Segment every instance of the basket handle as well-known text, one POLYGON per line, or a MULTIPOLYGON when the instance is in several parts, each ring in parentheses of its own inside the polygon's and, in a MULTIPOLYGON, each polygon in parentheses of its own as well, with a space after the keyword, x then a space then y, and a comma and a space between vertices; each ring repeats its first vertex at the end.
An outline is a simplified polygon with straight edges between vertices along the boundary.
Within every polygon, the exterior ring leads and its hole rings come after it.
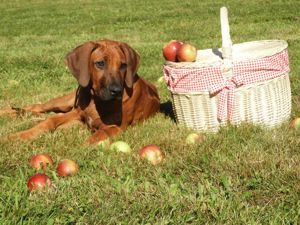
MULTIPOLYGON (((228 73, 228 76, 231 76, 230 72, 232 71, 232 43, 230 35, 230 31, 228 19, 228 11, 226 7, 221 7, 220 12, 221 29, 222 39, 222 49, 223 67, 223 71, 224 73, 228 73)), ((229 77, 228 77, 226 78, 231 78, 229 77)))

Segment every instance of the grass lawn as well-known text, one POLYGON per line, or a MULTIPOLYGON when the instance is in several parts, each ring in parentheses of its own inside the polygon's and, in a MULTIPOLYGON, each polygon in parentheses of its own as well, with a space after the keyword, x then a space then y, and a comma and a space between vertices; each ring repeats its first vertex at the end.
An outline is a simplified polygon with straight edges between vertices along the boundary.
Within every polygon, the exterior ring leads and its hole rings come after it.
MULTIPOLYGON (((276 129, 266 130, 260 127, 244 124, 237 128, 229 126, 222 128, 218 133, 207 135, 206 141, 201 144, 189 146, 184 141, 189 130, 176 124, 172 119, 162 113, 158 114, 146 122, 130 128, 113 140, 124 140, 134 149, 131 154, 119 154, 96 147, 88 147, 83 144, 90 134, 87 128, 80 125, 46 134, 31 142, 10 142, 3 139, 7 134, 26 129, 47 116, 35 116, 28 114, 18 118, 0 117, 0 224, 217 224, 300 224, 300 131, 288 129, 288 122, 276 129), (54 159, 56 164, 45 171, 52 180, 54 189, 30 194, 26 185, 28 178, 37 172, 27 164, 31 155, 47 151, 54 159), (154 167, 138 158, 138 150, 146 144, 156 144, 165 152, 166 158, 163 163, 154 167), (80 172, 73 177, 61 179, 55 175, 55 166, 58 161, 65 158, 74 159, 80 166, 80 172)), ((259 0, 173 1, 159 0, 147 1, 129 0, 95 1, 32 0, 24 1, 0 1, 0 109, 12 106, 20 107, 32 103, 43 102, 49 99, 69 92, 77 87, 76 81, 63 63, 64 56, 72 49, 85 41, 106 38, 126 42, 138 51, 141 57, 140 75, 156 84, 163 104, 171 100, 166 85, 157 83, 157 79, 162 76, 163 59, 161 49, 164 44, 172 39, 185 40, 196 45, 198 49, 221 47, 219 8, 224 5, 228 6, 232 40, 235 43, 266 39, 283 39, 289 43, 290 75, 293 98, 292 118, 300 115, 300 14, 300 2, 296 0, 259 0)))

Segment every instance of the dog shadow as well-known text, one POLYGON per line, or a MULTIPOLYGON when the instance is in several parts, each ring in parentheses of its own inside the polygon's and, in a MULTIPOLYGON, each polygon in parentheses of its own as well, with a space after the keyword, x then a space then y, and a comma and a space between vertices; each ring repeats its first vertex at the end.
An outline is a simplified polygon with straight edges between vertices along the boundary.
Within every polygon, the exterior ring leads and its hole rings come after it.
POLYGON ((176 122, 176 120, 175 115, 173 110, 171 101, 166 101, 168 102, 161 103, 160 106, 160 112, 164 114, 166 116, 170 118, 175 122, 176 122))

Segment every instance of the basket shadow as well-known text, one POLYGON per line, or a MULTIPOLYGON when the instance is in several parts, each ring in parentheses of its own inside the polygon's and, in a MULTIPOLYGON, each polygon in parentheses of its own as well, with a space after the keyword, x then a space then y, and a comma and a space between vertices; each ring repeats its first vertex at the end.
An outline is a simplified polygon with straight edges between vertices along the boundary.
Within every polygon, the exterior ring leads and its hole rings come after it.
POLYGON ((166 101, 168 102, 161 103, 160 106, 160 112, 164 114, 166 116, 170 118, 175 122, 176 122, 176 120, 175 115, 173 110, 171 101, 166 101))
POLYGON ((211 50, 213 51, 212 52, 216 55, 220 57, 222 59, 223 59, 222 52, 220 52, 220 50, 216 48, 211 50))

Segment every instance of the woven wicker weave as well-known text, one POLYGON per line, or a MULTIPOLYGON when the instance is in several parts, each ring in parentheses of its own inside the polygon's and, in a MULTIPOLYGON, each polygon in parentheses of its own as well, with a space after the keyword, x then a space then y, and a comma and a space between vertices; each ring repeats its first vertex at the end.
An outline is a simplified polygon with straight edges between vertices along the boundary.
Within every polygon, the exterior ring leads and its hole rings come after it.
MULTIPOLYGON (((233 90, 234 102, 232 115, 229 121, 227 113, 226 120, 221 120, 217 117, 217 113, 219 105, 220 94, 211 95, 209 91, 190 92, 170 90, 172 99, 173 107, 178 123, 198 131, 202 131, 217 132, 220 126, 229 122, 236 125, 242 122, 246 122, 263 125, 267 127, 274 127, 289 119, 291 111, 291 94, 289 77, 288 72, 284 72, 278 77, 265 81, 244 85, 237 87, 233 90)), ((232 68, 233 64, 246 62, 248 60, 255 60, 274 55, 287 49, 287 42, 280 40, 272 40, 248 42, 234 45, 232 45, 229 33, 229 26, 228 21, 227 10, 224 6, 221 10, 222 49, 208 49, 198 51, 196 62, 188 63, 189 62, 182 63, 166 62, 165 65, 174 68, 181 68, 192 69, 217 65, 221 65, 223 75, 229 81, 233 75, 232 68)))

